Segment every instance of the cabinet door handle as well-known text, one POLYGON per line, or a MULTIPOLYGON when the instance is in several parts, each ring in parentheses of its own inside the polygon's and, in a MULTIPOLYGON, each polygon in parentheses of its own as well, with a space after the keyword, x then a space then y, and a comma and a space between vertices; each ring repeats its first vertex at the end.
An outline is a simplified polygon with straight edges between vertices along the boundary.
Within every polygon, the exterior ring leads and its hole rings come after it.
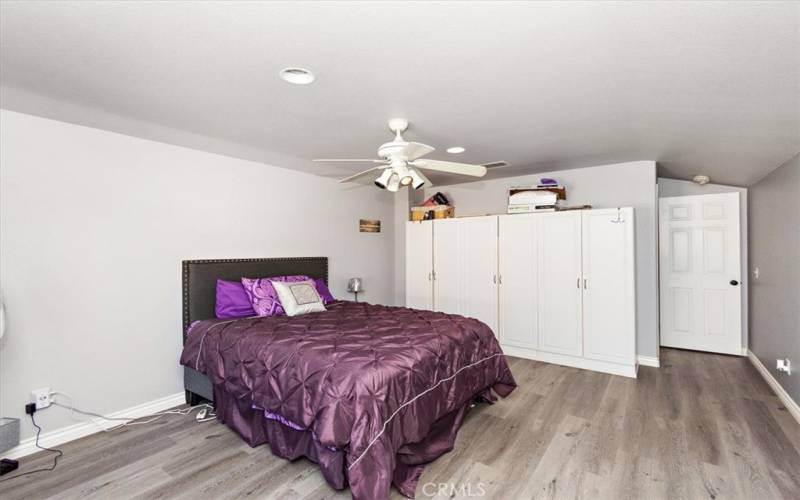
POLYGON ((584 278, 583 283, 584 286, 582 287, 585 289, 587 289, 587 279, 584 278))
POLYGON ((579 289, 581 288, 580 281, 581 281, 580 277, 578 277, 576 283, 577 288, 579 289))
POLYGON ((501 286, 502 284, 502 275, 499 275, 498 280, 498 282, 501 286))
POLYGON ((497 284, 497 275, 494 275, 493 278, 493 283, 496 284, 497 284))
POLYGON ((434 270, 432 273, 433 282, 434 281, 436 281, 436 274, 434 270))

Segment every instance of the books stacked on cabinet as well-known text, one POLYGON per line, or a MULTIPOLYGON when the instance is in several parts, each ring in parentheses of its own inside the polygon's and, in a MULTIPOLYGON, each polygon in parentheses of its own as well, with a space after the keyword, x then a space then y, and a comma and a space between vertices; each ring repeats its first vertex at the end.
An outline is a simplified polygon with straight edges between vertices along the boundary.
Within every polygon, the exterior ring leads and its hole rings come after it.
POLYGON ((537 186, 520 186, 509 188, 508 214, 519 213, 548 212, 552 212, 557 210, 559 200, 566 200, 566 188, 558 183, 555 179, 547 178, 542 178, 537 186))

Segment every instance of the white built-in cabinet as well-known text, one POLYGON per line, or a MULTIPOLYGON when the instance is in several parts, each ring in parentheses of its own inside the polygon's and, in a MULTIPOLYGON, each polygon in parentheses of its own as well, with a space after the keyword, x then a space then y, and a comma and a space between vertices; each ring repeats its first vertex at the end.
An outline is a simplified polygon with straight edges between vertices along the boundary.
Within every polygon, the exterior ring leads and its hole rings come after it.
POLYGON ((539 232, 541 217, 518 214, 512 216, 499 216, 499 234, 498 241, 504 242, 498 246, 499 274, 502 284, 499 288, 499 328, 496 333, 503 332, 503 340, 507 345, 533 349, 538 348, 539 296, 539 284, 540 280, 539 265, 539 232))
POLYGON ((626 365, 635 363, 636 347, 635 257, 634 253, 633 208, 619 210, 619 219, 612 216, 613 212, 601 210, 583 212, 582 221, 583 327, 583 356, 588 359, 626 365))
POLYGON ((569 211, 561 213, 553 213, 541 218, 538 239, 539 250, 538 254, 539 264, 537 269, 540 277, 539 283, 539 348, 545 351, 578 356, 582 355, 582 320, 581 309, 582 305, 581 270, 581 211, 569 211))
POLYGON ((476 318, 487 324, 495 332, 497 328, 497 217, 473 217, 460 219, 443 219, 434 222, 433 257, 433 284, 434 310, 476 318))
POLYGON ((405 279, 406 299, 406 306, 414 309, 433 310, 433 223, 408 223, 406 227, 405 250, 405 265, 406 275, 405 279))
POLYGON ((408 307, 440 311, 473 317, 486 323, 497 335, 506 353, 515 356, 629 376, 636 375, 634 221, 632 208, 621 208, 530 214, 520 214, 449 219, 408 223, 406 235, 406 303, 408 307))

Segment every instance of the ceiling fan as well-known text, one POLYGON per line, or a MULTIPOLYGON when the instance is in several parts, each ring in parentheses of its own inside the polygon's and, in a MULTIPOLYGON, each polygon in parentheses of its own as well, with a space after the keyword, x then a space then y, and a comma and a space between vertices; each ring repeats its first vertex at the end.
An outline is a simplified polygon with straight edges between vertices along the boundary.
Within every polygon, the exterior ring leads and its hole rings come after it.
POLYGON ((426 186, 430 187, 432 183, 420 170, 428 170, 480 177, 484 176, 487 171, 485 166, 420 158, 434 151, 435 148, 421 143, 404 141, 401 134, 408 128, 409 122, 404 119, 393 119, 388 122, 390 130, 396 134, 394 140, 383 144, 378 149, 378 155, 381 159, 315 159, 314 162, 371 162, 379 165, 344 178, 339 182, 348 182, 364 176, 378 174, 375 183, 378 187, 394 192, 398 191, 401 186, 410 186, 416 189, 426 186))

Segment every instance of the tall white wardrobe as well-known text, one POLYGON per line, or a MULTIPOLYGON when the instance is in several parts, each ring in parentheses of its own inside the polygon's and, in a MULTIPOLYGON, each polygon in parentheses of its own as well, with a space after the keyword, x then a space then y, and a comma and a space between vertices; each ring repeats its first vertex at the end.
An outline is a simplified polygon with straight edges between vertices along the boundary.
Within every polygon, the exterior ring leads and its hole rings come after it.
POLYGON ((482 320, 495 332, 506 354, 570 366, 636 377, 636 355, 634 217, 632 207, 546 213, 472 217, 406 223, 406 307, 460 314, 482 320))

